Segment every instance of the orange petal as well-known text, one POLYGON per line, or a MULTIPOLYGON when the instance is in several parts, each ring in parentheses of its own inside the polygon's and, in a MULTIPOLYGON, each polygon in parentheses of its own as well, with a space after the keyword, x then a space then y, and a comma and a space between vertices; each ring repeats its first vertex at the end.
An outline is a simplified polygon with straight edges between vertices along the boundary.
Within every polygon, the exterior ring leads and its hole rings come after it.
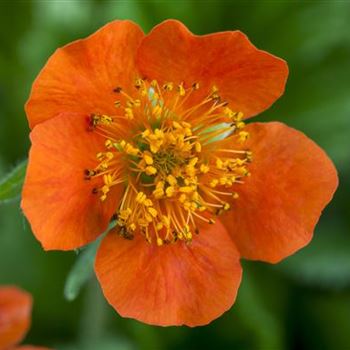
POLYGON ((229 309, 234 302, 241 277, 241 268, 237 251, 222 224, 218 222, 214 225, 208 227, 195 236, 191 244, 180 242, 159 247, 154 244, 148 244, 141 235, 137 235, 132 241, 122 238, 113 230, 103 241, 98 251, 95 266, 96 273, 106 298, 119 314, 125 317, 134 318, 145 323, 164 326, 179 325, 197 326, 206 324, 218 317, 224 312, 229 309))
POLYGON ((271 123, 252 123, 245 128, 250 132, 250 140, 245 146, 253 151, 253 161, 250 166, 251 177, 246 179, 244 184, 238 188, 239 197, 234 203, 232 210, 225 215, 222 220, 233 238, 243 257, 275 263, 288 256, 308 244, 312 237, 314 228, 324 208, 332 198, 338 184, 337 172, 334 166, 323 150, 302 133, 281 123, 273 122, 271 123))
POLYGON ((190 87, 194 82, 198 82, 204 89, 206 93, 214 85, 218 86, 220 96, 225 100, 229 101, 233 109, 244 112, 246 117, 254 116, 267 108, 283 94, 288 72, 288 68, 286 62, 264 51, 259 50, 253 46, 245 35, 238 31, 224 32, 201 36, 194 35, 180 22, 172 20, 167 20, 154 28, 141 43, 137 56, 137 63, 140 71, 147 77, 161 81, 172 81, 178 83, 183 82, 190 87))
POLYGON ((20 342, 26 334, 30 326, 32 303, 32 298, 30 294, 15 287, 9 286, 0 287, 0 349, 6 349, 20 342))
POLYGON ((31 133, 32 146, 30 152, 27 172, 22 195, 22 208, 31 225, 33 232, 46 250, 54 249, 67 250, 82 246, 92 241, 106 229, 119 199, 119 188, 113 187, 105 202, 101 202, 98 194, 93 194, 93 189, 100 186, 101 179, 84 180, 84 170, 96 168, 96 154, 104 149, 104 139, 93 132, 87 131, 87 124, 84 116, 75 114, 64 114, 38 125, 31 133))
POLYGON ((31 129, 37 124, 49 119, 62 112, 73 112, 105 114, 115 113, 114 102, 118 97, 112 90, 118 86, 128 87, 137 75, 134 60, 136 50, 144 35, 140 28, 131 21, 114 21, 106 25, 86 39, 78 40, 59 49, 52 55, 38 76, 33 85, 30 97, 26 105, 26 111, 31 129))

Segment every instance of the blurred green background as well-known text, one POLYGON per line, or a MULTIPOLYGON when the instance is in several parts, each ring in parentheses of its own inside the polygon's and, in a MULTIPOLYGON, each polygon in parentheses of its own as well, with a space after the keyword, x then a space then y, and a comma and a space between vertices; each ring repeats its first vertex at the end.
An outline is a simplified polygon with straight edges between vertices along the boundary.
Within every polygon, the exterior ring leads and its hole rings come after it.
POLYGON ((119 317, 106 303, 93 277, 74 302, 64 300, 63 291, 66 277, 75 260, 75 253, 44 252, 32 235, 19 209, 19 201, 0 205, 0 284, 16 284, 33 293, 35 300, 32 328, 25 343, 52 346, 58 350, 179 349, 224 349, 255 350, 350 349, 350 105, 350 1, 338 1, 125 1, 0 1, 0 3, 0 175, 5 174, 26 157, 29 148, 28 135, 29 131, 23 108, 34 78, 56 48, 78 38, 85 37, 109 21, 119 18, 132 19, 141 25, 146 32, 166 18, 179 18, 196 34, 239 29, 246 33, 255 45, 287 60, 290 68, 290 76, 285 95, 270 109, 255 120, 280 120, 303 131, 325 149, 336 164, 340 177, 340 186, 332 203, 326 209, 317 227, 314 240, 309 246, 278 265, 244 262, 244 277, 235 306, 222 317, 207 326, 194 329, 152 327, 119 317))

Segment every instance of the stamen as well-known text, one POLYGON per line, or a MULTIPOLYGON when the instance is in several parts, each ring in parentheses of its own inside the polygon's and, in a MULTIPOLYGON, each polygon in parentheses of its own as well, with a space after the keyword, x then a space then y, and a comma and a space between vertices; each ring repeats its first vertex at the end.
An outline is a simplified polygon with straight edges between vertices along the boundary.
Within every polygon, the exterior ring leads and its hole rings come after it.
POLYGON ((139 78, 134 81, 134 91, 126 91, 121 87, 116 87, 113 91, 122 97, 113 103, 118 110, 118 115, 92 114, 88 119, 89 130, 105 138, 104 149, 96 155, 97 160, 95 169, 84 169, 84 179, 96 181, 96 186, 92 191, 104 202, 110 194, 113 187, 125 184, 124 192, 115 214, 120 235, 126 239, 132 239, 136 233, 143 235, 147 242, 161 246, 181 240, 190 243, 193 238, 193 233, 198 233, 197 221, 213 224, 216 216, 231 208, 230 201, 239 197, 234 187, 243 184, 242 178, 250 175, 247 167, 252 158, 251 151, 243 150, 241 145, 248 139, 249 135, 244 129, 243 114, 230 108, 226 101, 221 101, 219 89, 215 86, 205 94, 205 98, 191 106, 191 98, 197 100, 196 95, 201 87, 196 81, 187 88, 183 82, 177 85, 172 82, 165 82, 161 87, 156 80, 149 81, 139 78), (217 139, 227 132, 231 135, 224 142, 217 139), (237 147, 227 147, 228 141, 237 147))

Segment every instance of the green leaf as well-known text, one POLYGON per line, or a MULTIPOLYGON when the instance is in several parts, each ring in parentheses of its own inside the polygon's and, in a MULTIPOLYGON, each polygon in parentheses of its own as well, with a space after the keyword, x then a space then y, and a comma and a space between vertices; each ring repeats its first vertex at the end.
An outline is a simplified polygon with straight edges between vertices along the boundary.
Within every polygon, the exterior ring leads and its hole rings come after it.
POLYGON ((80 252, 74 264, 67 277, 64 289, 64 295, 67 300, 72 301, 76 299, 80 292, 82 288, 89 280, 92 276, 94 271, 94 261, 97 250, 101 241, 102 237, 101 237, 94 242, 90 244, 80 252))
POLYGON ((82 249, 77 251, 78 255, 76 260, 74 264, 67 277, 64 288, 64 295, 67 300, 72 301, 76 299, 80 292, 82 288, 90 279, 93 275, 94 271, 94 262, 97 250, 103 238, 109 230, 115 226, 115 221, 112 221, 106 231, 95 241, 82 249))
POLYGON ((0 181, 0 203, 4 203, 9 202, 15 200, 19 198, 21 193, 23 183, 25 176, 27 164, 27 159, 17 165, 13 170, 0 181))

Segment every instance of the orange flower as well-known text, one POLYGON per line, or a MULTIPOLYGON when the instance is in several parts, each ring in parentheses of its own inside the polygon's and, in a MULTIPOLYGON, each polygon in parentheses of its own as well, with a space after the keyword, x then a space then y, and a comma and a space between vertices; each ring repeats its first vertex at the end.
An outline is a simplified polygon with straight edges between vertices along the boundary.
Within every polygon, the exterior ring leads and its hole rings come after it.
POLYGON ((21 342, 28 331, 30 326, 32 303, 32 298, 30 294, 15 287, 9 286, 2 286, 0 289, 0 350, 49 350, 45 348, 29 346, 15 346, 20 342, 21 342))
POLYGON ((87 38, 74 42, 56 51, 36 79, 26 109, 30 125, 32 146, 23 194, 22 207, 31 224, 34 233, 45 249, 71 250, 95 240, 114 218, 117 224, 103 240, 97 255, 95 269, 106 298, 121 315, 157 325, 203 325, 218 317, 233 305, 241 278, 240 257, 276 263, 308 243, 322 210, 331 199, 337 185, 336 169, 323 151, 303 134, 280 123, 253 123, 246 126, 244 120, 263 111, 282 95, 288 73, 287 65, 283 60, 255 48, 241 31, 227 32, 195 37, 181 22, 170 20, 158 25, 146 37, 137 25, 128 21, 114 21, 87 38))

